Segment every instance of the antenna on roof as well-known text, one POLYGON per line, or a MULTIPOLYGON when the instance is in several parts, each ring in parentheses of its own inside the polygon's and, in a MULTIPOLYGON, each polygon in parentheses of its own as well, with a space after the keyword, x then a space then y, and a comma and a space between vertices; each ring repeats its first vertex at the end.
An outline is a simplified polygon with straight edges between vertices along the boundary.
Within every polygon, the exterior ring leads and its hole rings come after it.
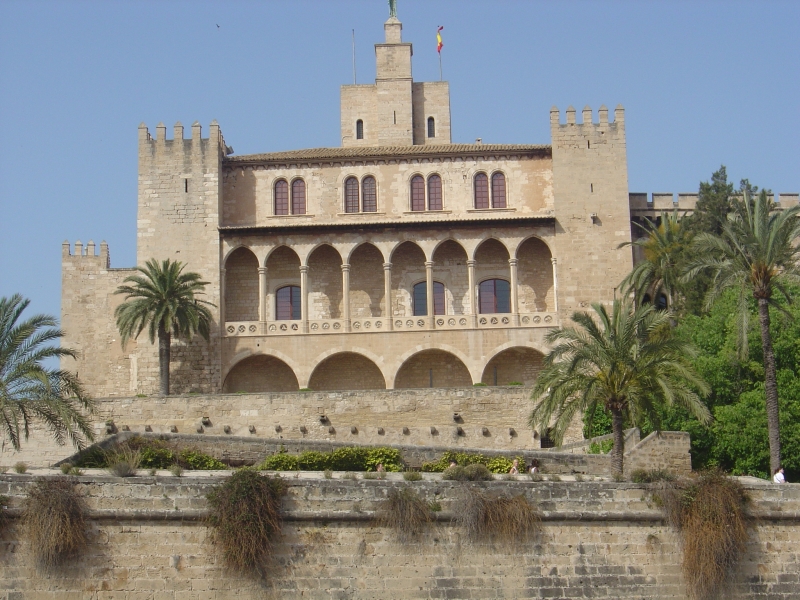
POLYGON ((352 29, 352 38, 353 72, 353 84, 356 85, 356 63, 355 40, 355 36, 354 29, 352 29))

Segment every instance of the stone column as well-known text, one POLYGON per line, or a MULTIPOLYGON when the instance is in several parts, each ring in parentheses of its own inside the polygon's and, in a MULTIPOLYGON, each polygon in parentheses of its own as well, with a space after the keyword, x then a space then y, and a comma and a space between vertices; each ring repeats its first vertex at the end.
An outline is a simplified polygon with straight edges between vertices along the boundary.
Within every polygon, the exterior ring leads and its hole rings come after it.
POLYGON ((517 269, 518 259, 514 258, 509 258, 510 272, 510 310, 512 314, 512 321, 514 325, 519 325, 518 297, 517 282, 517 269))
POLYGON ((476 260, 467 260, 468 274, 469 300, 469 306, 470 324, 472 328, 477 328, 477 291, 475 285, 475 270, 476 260))
POLYGON ((350 285, 350 264, 344 262, 341 266, 342 274, 343 296, 343 310, 344 330, 348 333, 351 329, 350 304, 349 283, 350 285))
POLYGON ((393 330, 392 302, 391 304, 391 289, 392 263, 388 262, 383 264, 384 274, 384 301, 383 316, 388 319, 386 324, 389 330, 393 330))
POLYGON ((266 300, 267 288, 267 267, 258 267, 259 285, 259 321, 266 322, 267 318, 266 310, 267 310, 266 300))
POLYGON ((551 260, 553 272, 553 285, 554 305, 554 309, 557 314, 558 311, 558 296, 557 273, 557 259, 552 256, 551 260))
POLYGON ((301 282, 300 289, 301 297, 301 324, 302 330, 305 334, 309 331, 308 326, 308 273, 309 267, 306 265, 300 265, 301 282))
POLYGON ((434 325, 434 308, 433 285, 433 261, 425 261, 426 275, 426 307, 429 325, 432 329, 434 325))

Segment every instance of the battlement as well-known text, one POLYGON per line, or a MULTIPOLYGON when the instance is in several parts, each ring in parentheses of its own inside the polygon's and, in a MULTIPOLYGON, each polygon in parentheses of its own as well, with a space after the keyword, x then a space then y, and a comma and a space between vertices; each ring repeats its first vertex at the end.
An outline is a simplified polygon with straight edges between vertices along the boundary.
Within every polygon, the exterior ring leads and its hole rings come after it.
POLYGON ((62 244, 62 259, 82 260, 89 259, 98 259, 102 268, 110 268, 110 257, 108 245, 105 240, 101 241, 99 250, 99 254, 96 254, 96 246, 93 240, 89 240, 85 248, 80 240, 76 241, 74 247, 74 254, 72 251, 70 240, 65 240, 62 244))
MULTIPOLYGON (((698 193, 680 193, 676 195, 672 193, 651 193, 648 198, 648 193, 629 193, 629 204, 632 216, 656 217, 663 211, 694 212, 698 199, 698 193)), ((776 197, 770 194, 769 199, 774 201, 778 209, 788 209, 800 203, 800 193, 781 193, 776 197)))
MULTIPOLYGON (((550 113, 551 127, 587 126, 588 125, 609 125, 609 109, 603 104, 597 112, 598 122, 594 123, 592 109, 587 104, 582 111, 582 123, 576 123, 576 110, 573 106, 569 106, 565 112, 566 123, 561 123, 559 110, 555 105, 551 108, 550 113)), ((624 125, 624 109, 620 103, 614 110, 614 121, 610 123, 618 125, 624 125)))
POLYGON ((219 124, 216 120, 212 120, 209 127, 209 134, 208 138, 202 138, 202 125, 196 120, 191 126, 191 134, 189 138, 184 137, 184 127, 180 121, 176 122, 173 128, 173 135, 172 139, 167 139, 167 128, 162 121, 156 127, 156 134, 154 139, 147 126, 143 121, 139 126, 139 141, 140 145, 144 143, 167 146, 172 145, 179 141, 186 143, 187 141, 191 145, 199 142, 206 141, 216 145, 225 153, 226 148, 219 124))

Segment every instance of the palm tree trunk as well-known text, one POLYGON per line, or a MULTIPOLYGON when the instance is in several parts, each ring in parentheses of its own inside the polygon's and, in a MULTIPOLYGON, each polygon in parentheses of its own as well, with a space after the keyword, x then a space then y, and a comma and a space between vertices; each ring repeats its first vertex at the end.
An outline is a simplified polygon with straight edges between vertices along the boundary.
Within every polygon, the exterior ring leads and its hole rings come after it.
POLYGON ((774 473, 780 466, 781 455, 779 413, 775 358, 769 329, 770 325, 770 319, 768 307, 768 299, 759 297, 758 303, 765 372, 766 407, 770 453, 770 474, 774 473))
POLYGON ((613 473, 622 475, 623 471, 624 432, 623 431, 623 418, 622 411, 617 408, 610 408, 612 419, 613 445, 611 455, 611 464, 613 473))
POLYGON ((170 332, 161 323, 158 330, 159 354, 160 393, 161 396, 169 396, 170 380, 170 344, 171 340, 170 332))

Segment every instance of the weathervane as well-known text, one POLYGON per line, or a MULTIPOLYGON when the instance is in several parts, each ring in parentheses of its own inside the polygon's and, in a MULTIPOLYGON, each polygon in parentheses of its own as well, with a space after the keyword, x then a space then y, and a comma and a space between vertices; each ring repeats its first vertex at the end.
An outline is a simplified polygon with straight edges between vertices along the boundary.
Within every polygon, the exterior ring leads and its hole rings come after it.
POLYGON ((397 18, 396 5, 396 0, 388 0, 390 14, 389 15, 390 18, 397 18))

